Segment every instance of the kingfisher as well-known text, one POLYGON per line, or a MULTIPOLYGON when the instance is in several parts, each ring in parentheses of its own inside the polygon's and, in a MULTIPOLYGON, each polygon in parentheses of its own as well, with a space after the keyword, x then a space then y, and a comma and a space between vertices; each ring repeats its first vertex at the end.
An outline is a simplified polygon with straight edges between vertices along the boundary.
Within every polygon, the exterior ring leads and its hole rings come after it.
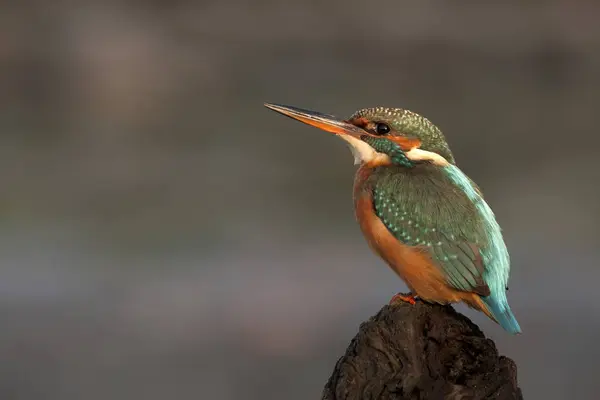
POLYGON ((266 107, 286 116, 331 133, 346 141, 354 155, 355 165, 360 165, 355 176, 353 193, 355 215, 361 230, 369 245, 408 286, 410 293, 394 295, 390 303, 407 302, 414 305, 417 298, 430 303, 447 304, 462 302, 486 315, 508 332, 514 334, 521 333, 520 326, 510 308, 507 299, 510 259, 499 224, 477 185, 457 167, 454 157, 441 130, 428 119, 414 112, 400 108, 376 107, 358 110, 347 119, 340 119, 330 115, 290 106, 266 103, 266 107))

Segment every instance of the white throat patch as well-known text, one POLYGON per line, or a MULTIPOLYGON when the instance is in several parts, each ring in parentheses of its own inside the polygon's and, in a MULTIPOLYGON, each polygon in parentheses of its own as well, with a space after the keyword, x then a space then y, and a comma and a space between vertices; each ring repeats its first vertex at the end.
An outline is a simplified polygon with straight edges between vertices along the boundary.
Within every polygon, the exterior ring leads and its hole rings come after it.
POLYGON ((354 157, 354 164, 357 165, 365 163, 370 163, 375 162, 385 164, 391 163, 391 159, 386 154, 378 152, 365 142, 352 136, 348 135, 337 135, 348 143, 354 157))

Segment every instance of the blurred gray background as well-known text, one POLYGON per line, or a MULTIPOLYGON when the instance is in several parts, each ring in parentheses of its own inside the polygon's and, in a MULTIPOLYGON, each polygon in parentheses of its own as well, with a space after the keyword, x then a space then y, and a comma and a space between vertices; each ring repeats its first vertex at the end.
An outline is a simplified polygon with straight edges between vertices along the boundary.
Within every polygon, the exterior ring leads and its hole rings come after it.
POLYGON ((600 6, 594 1, 411 1, 366 2, 272 1, 37 1, 4 1, 0 7, 0 179, 0 399, 315 399, 358 327, 405 285, 368 249, 353 218, 351 191, 354 169, 348 147, 330 135, 282 117, 262 107, 265 100, 346 116, 362 106, 401 106, 426 115, 444 130, 461 167, 482 187, 505 232, 513 263, 509 299, 525 333, 513 338, 483 316, 461 307, 517 364, 525 399, 597 398, 600 323, 599 280, 598 106, 600 102, 600 6))

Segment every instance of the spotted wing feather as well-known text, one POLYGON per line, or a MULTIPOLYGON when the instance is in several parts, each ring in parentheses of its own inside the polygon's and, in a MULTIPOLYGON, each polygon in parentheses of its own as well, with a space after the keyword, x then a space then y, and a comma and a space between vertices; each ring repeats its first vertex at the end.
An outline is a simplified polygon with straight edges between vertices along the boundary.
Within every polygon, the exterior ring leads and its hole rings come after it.
POLYGON ((449 285, 458 290, 476 293, 483 296, 489 296, 490 290, 483 277, 485 269, 479 247, 487 242, 483 225, 468 198, 450 182, 431 167, 421 166, 408 173, 405 169, 394 174, 394 167, 388 167, 374 172, 375 179, 371 181, 374 211, 391 233, 404 244, 415 247, 428 254, 443 273, 449 285))

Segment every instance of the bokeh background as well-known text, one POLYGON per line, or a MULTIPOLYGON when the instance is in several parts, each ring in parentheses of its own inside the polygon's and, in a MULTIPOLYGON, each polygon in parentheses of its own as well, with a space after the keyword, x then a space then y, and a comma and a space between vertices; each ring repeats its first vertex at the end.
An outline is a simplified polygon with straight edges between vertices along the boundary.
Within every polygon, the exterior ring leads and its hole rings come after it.
POLYGON ((502 226, 514 261, 509 296, 525 334, 512 338, 482 316, 459 306, 517 363, 525 399, 593 399, 600 390, 597 369, 600 354, 599 235, 598 106, 600 102, 600 5, 585 0, 523 1, 334 1, 55 1, 2 1, 0 18, 0 399, 317 399, 327 378, 360 324, 405 286, 367 247, 353 218, 351 191, 354 169, 348 148, 334 137, 280 116, 262 107, 265 100, 346 116, 361 107, 380 105, 405 107, 428 116, 445 131, 461 167, 482 187, 502 226))

